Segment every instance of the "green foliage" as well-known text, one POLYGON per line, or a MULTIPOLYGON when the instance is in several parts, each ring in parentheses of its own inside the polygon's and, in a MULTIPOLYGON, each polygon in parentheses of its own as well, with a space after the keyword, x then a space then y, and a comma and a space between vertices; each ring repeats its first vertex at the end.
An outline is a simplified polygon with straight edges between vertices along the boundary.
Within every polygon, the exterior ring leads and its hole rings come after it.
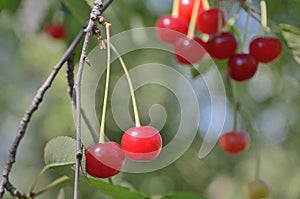
POLYGON ((71 0, 62 0, 62 1, 66 7, 70 10, 73 16, 82 24, 84 24, 89 18, 89 16, 91 9, 87 2, 83 0, 79 0, 75 1, 71 0))
POLYGON ((162 197, 162 199, 184 199, 182 198, 187 199, 208 199, 204 196, 199 194, 193 193, 173 193, 175 194, 170 194, 166 196, 162 197))
POLYGON ((300 62, 300 30, 299 28, 292 25, 286 24, 280 24, 279 27, 280 31, 280 35, 279 36, 285 41, 287 46, 289 47, 292 52, 295 59, 299 64, 300 62))
POLYGON ((44 160, 46 165, 50 167, 61 166, 75 164, 76 160, 74 153, 76 150, 76 144, 75 140, 69 137, 65 136, 59 136, 49 141, 44 150, 44 160))
POLYGON ((140 192, 133 191, 127 188, 117 185, 111 184, 102 180, 97 179, 93 178, 90 178, 88 179, 91 185, 99 190, 103 193, 114 198, 115 199, 145 199, 149 198, 144 194, 140 192))

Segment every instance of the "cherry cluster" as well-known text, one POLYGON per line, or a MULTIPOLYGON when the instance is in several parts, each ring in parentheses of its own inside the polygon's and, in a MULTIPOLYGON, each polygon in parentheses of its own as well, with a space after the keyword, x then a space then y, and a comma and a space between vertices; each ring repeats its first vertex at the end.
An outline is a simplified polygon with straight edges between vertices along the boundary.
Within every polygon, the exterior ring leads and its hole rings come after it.
POLYGON ((122 137, 121 142, 121 146, 117 143, 112 141, 108 142, 100 142, 96 144, 90 146, 85 149, 86 163, 86 169, 87 173, 94 177, 101 178, 106 178, 111 177, 119 173, 123 166, 125 160, 125 156, 134 161, 145 162, 154 160, 159 154, 161 150, 162 146, 162 141, 161 136, 157 129, 153 127, 149 126, 140 126, 138 127, 133 127, 126 130, 122 137))
POLYGON ((214 60, 228 60, 227 65, 228 75, 233 79, 237 81, 244 81, 250 79, 256 73, 259 62, 266 63, 274 61, 281 54, 281 45, 279 40, 274 37, 261 36, 252 40, 249 46, 249 53, 238 52, 238 43, 235 33, 226 30, 226 23, 225 14, 221 9, 216 7, 205 9, 203 1, 201 0, 197 11, 197 16, 195 24, 199 34, 208 36, 208 39, 204 41, 201 37, 195 37, 193 32, 188 32, 193 25, 191 19, 192 13, 195 12, 194 6, 195 0, 180 0, 178 16, 166 15, 160 17, 155 24, 157 35, 163 42, 174 45, 174 53, 178 63, 191 65, 200 62, 203 58, 205 54, 209 54, 214 60))

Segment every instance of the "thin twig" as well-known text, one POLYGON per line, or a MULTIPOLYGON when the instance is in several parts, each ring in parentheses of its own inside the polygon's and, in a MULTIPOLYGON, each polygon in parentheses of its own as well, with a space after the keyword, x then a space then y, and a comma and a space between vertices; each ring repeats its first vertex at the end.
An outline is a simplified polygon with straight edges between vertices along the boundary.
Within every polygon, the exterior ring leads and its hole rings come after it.
POLYGON ((42 101, 44 96, 46 92, 51 86, 56 76, 63 65, 67 61, 74 50, 80 42, 83 36, 83 30, 81 30, 70 46, 62 57, 54 67, 46 80, 43 84, 38 90, 32 101, 30 106, 26 111, 20 122, 16 136, 10 148, 9 152, 9 156, 4 168, 2 172, 2 178, 0 184, 0 198, 3 198, 4 192, 4 187, 8 190, 12 196, 16 196, 22 199, 22 195, 9 183, 9 175, 11 171, 13 165, 16 159, 16 153, 18 149, 20 142, 25 134, 27 126, 30 121, 32 116, 39 106, 42 101))
POLYGON ((74 86, 76 98, 76 168, 75 172, 74 193, 74 199, 78 199, 78 185, 79 181, 80 163, 82 158, 81 139, 81 87, 80 89, 83 71, 84 63, 87 56, 87 50, 90 37, 91 33, 89 32, 88 31, 85 37, 80 58, 79 66, 74 86))
MULTIPOLYGON (((38 108, 43 99, 46 92, 51 86, 56 76, 66 61, 70 59, 71 56, 84 36, 84 30, 82 29, 78 34, 64 54, 58 62, 53 68, 46 80, 38 90, 31 103, 31 104, 26 111, 19 124, 18 130, 14 140, 9 150, 9 155, 3 170, 2 173, 2 177, 0 183, 0 199, 2 199, 5 191, 5 188, 12 196, 20 198, 26 198, 26 194, 20 192, 10 183, 9 179, 9 175, 11 171, 13 165, 16 160, 16 154, 20 143, 25 134, 28 125, 33 115, 38 108)), ((114 1, 112 0, 108 0, 100 7, 100 13, 103 13, 106 8, 114 1)))

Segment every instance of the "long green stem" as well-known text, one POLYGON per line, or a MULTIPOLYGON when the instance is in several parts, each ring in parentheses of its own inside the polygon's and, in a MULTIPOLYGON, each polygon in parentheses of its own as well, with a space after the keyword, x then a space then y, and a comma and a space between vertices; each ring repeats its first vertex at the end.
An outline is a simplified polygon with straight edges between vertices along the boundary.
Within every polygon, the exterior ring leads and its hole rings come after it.
POLYGON ((120 55, 117 50, 114 46, 115 45, 110 44, 111 46, 111 48, 118 57, 121 65, 123 69, 128 82, 129 87, 131 96, 132 98, 133 109, 134 113, 135 121, 135 126, 138 127, 141 125, 140 122, 138 111, 136 100, 135 96, 131 79, 127 69, 126 65, 124 61, 120 55))
POLYGON ((228 86, 229 96, 231 100, 233 111, 233 120, 234 118, 233 125, 233 131, 237 131, 239 129, 238 124, 238 120, 239 106, 240 106, 238 101, 237 96, 235 85, 233 81, 233 79, 232 81, 228 75, 227 76, 227 82, 228 86))
POLYGON ((179 15, 179 0, 173 0, 172 15, 172 17, 177 18, 179 15))
POLYGON ((257 179, 260 177, 260 173, 261 157, 260 137, 260 135, 258 131, 258 128, 253 118, 250 114, 245 108, 241 107, 240 106, 240 111, 243 116, 250 124, 251 129, 254 134, 254 139, 253 141, 255 145, 254 144, 255 150, 255 158, 256 160, 255 165, 255 169, 254 178, 257 179))
POLYGON ((200 2, 201 1, 203 0, 196 0, 193 6, 193 8, 191 18, 189 25, 189 27, 188 31, 187 36, 192 39, 193 38, 194 38, 196 23, 197 18, 199 10, 200 2))
POLYGON ((44 167, 36 177, 33 182, 33 183, 30 188, 28 192, 29 194, 33 192, 33 191, 40 179, 47 169, 51 168, 47 165, 47 166, 44 167))
POLYGON ((105 29, 106 27, 107 43, 107 57, 106 76, 105 89, 103 103, 101 121, 100 128, 99 143, 103 143, 105 140, 105 136, 104 131, 105 125, 106 113, 108 97, 108 93, 110 74, 110 61, 111 57, 110 52, 110 28, 111 24, 107 23, 106 22, 105 29))
MULTIPOLYGON (((247 37, 249 28, 250 21, 251 15, 251 9, 250 9, 247 11, 248 13, 246 21, 246 25, 243 39, 242 50, 243 51, 245 50, 247 37)), ((252 1, 253 0, 249 0, 250 4, 251 7, 252 1)))

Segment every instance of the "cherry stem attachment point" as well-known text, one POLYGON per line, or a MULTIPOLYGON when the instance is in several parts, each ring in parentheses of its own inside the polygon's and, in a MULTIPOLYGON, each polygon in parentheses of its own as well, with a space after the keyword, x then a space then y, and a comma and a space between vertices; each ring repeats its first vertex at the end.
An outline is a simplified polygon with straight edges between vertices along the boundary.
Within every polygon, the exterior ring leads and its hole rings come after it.
MULTIPOLYGON (((110 51, 110 28, 111 24, 107 23, 106 22, 105 26, 107 38, 107 45, 108 43, 107 50, 107 58, 106 75, 105 90, 104 94, 102 112, 100 128, 99 143, 101 143, 105 142, 105 136, 104 131, 105 125, 106 113, 108 97, 108 93, 110 74, 110 62, 111 58, 110 51)), ((101 44, 100 42, 100 46, 101 48, 101 44)))
POLYGON ((201 1, 203 0, 195 0, 195 2, 193 6, 191 18, 189 25, 187 36, 192 39, 194 38, 195 30, 196 26, 196 22, 199 10, 200 2, 201 1))
POLYGON ((173 0, 172 15, 171 13, 172 17, 177 18, 179 15, 179 0, 173 0))
POLYGON ((111 48, 117 56, 123 69, 128 82, 129 87, 130 91, 130 94, 132 98, 133 112, 134 110, 135 126, 137 127, 141 126, 139 117, 137 105, 135 96, 131 79, 125 63, 121 56, 118 52, 114 45, 110 44, 111 48))

